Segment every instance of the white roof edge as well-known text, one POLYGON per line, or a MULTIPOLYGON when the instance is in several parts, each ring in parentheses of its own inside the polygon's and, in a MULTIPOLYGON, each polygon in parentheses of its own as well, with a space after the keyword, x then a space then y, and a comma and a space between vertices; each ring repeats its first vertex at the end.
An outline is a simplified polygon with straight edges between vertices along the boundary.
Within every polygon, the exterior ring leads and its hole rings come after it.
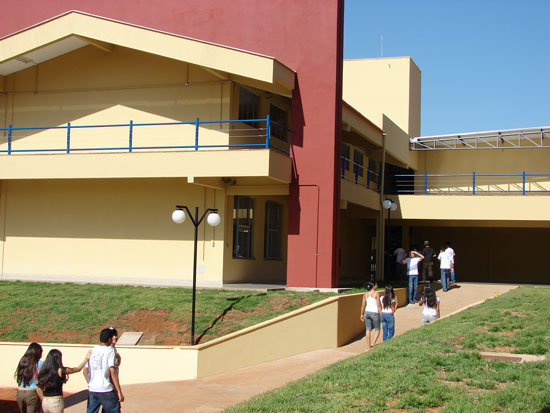
POLYGON ((455 138, 460 137, 460 138, 481 136, 486 135, 509 134, 525 132, 534 132, 542 130, 546 130, 550 129, 550 126, 542 126, 538 127, 521 128, 511 129, 504 129, 488 131, 471 132, 440 135, 423 136, 412 138, 409 140, 419 141, 426 140, 430 140, 442 138, 455 138))
POLYGON ((26 31, 33 28, 54 20, 71 13, 76 13, 89 16, 96 18, 113 22, 156 32, 184 39, 191 40, 210 45, 224 48, 262 57, 272 59, 296 74, 296 71, 280 61, 275 57, 263 54, 216 43, 203 40, 187 36, 177 34, 140 25, 119 20, 97 15, 90 13, 77 10, 69 10, 65 12, 29 26, 0 38, 0 41, 26 31))

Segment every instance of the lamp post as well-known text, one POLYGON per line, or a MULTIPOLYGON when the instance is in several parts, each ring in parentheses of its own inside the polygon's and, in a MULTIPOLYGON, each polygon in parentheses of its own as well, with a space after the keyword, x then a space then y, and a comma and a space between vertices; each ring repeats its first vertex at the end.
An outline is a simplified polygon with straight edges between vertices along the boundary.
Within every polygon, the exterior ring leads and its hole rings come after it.
POLYGON ((179 224, 183 223, 186 218, 185 210, 194 226, 194 247, 193 270, 192 304, 191 340, 191 345, 195 345, 194 335, 195 329, 195 313, 196 291, 197 254, 198 234, 198 228, 208 212, 207 221, 209 225, 214 227, 218 225, 221 219, 215 208, 207 208, 199 219, 198 214, 198 207, 195 207, 194 219, 186 205, 176 205, 175 209, 172 214, 172 219, 174 223, 179 224))
MULTIPOLYGON (((391 246, 391 212, 394 212, 397 208, 397 203, 393 202, 391 199, 387 198, 383 201, 383 208, 387 210, 388 210, 388 225, 386 231, 387 237, 386 235, 387 242, 386 249, 387 250, 389 255, 389 250, 391 246)), ((384 275, 384 279, 386 280, 385 273, 384 275)), ((391 263, 391 259, 390 257, 390 261, 391 263)))

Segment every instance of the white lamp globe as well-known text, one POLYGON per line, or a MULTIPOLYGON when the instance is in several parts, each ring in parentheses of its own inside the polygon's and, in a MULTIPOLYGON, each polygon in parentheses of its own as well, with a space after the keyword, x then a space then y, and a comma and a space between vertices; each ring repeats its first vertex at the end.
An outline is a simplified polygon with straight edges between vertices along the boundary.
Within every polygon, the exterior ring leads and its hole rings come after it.
POLYGON ((392 205, 392 201, 389 199, 387 199, 383 201, 383 208, 385 209, 389 209, 391 206, 392 205))
POLYGON ((183 223, 185 221, 186 217, 185 213, 183 210, 177 209, 173 211, 172 215, 172 219, 174 223, 179 224, 183 223))
POLYGON ((394 202, 392 202, 390 207, 390 211, 392 212, 396 210, 397 208, 397 204, 394 202))
POLYGON ((207 221, 209 225, 214 227, 218 225, 220 223, 221 219, 220 215, 219 214, 214 212, 215 213, 210 213, 207 218, 207 221))

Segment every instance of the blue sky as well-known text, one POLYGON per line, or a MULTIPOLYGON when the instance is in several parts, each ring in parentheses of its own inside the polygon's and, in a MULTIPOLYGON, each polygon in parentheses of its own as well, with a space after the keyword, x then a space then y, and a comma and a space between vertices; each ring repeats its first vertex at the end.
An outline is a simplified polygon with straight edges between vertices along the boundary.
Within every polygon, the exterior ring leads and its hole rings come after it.
POLYGON ((361 58, 380 57, 380 39, 383 34, 383 57, 411 56, 422 72, 422 106, 421 135, 429 135, 542 126, 550 126, 550 0, 438 0, 345 0, 344 58, 361 58))

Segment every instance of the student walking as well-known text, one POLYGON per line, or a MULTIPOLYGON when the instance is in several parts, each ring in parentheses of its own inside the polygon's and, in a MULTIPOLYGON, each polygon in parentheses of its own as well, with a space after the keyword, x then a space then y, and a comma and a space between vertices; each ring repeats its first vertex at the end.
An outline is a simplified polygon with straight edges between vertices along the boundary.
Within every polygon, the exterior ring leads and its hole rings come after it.
POLYGON ((21 413, 40 413, 42 395, 41 391, 36 385, 36 381, 38 373, 43 363, 40 359, 42 357, 43 349, 38 343, 33 342, 29 346, 19 362, 14 375, 18 385, 16 397, 17 404, 21 413))
POLYGON ((424 287, 422 296, 419 302, 419 306, 424 306, 422 314, 422 325, 432 322, 440 318, 440 300, 431 286, 428 285, 424 287))
POLYGON ((449 280, 451 268, 451 263, 450 256, 445 250, 445 246, 441 246, 438 258, 440 262, 441 282, 443 291, 447 292, 449 288, 449 280))
POLYGON ((394 314, 398 305, 398 301, 394 293, 393 287, 390 285, 386 285, 384 295, 380 298, 381 308, 381 318, 383 333, 383 341, 386 341, 390 339, 394 336, 395 326, 395 318, 394 314))
POLYGON ((449 257, 450 261, 450 281, 448 285, 449 287, 451 282, 453 284, 457 283, 456 282, 455 275, 454 263, 455 265, 455 254, 454 250, 451 246, 451 241, 447 241, 446 243, 446 247, 445 252, 449 257))
POLYGON ((84 360, 76 367, 64 367, 62 360, 62 353, 56 349, 52 349, 48 354, 43 365, 38 374, 38 385, 41 389, 43 393, 42 408, 45 413, 61 413, 64 411, 63 390, 63 385, 68 379, 68 375, 81 371, 91 355, 89 350, 84 360))
POLYGON ((376 344, 380 334, 380 322, 381 306, 379 293, 376 291, 377 287, 376 283, 369 282, 366 286, 367 292, 363 295, 360 319, 365 323, 366 331, 366 336, 367 346, 369 349, 376 344), (371 343, 371 332, 372 328, 376 330, 374 341, 371 343))
POLYGON ((411 251, 410 256, 402 259, 401 263, 407 265, 408 281, 408 295, 409 303, 413 304, 417 302, 416 300, 418 284, 418 276, 419 272, 418 269, 420 261, 425 257, 418 252, 414 247, 411 251))
POLYGON ((92 349, 89 361, 84 368, 89 391, 87 413, 97 413, 102 406, 105 413, 119 413, 121 408, 120 403, 124 401, 124 397, 119 382, 116 364, 116 352, 112 345, 114 333, 112 329, 106 328, 101 331, 100 336, 100 344, 92 349))

